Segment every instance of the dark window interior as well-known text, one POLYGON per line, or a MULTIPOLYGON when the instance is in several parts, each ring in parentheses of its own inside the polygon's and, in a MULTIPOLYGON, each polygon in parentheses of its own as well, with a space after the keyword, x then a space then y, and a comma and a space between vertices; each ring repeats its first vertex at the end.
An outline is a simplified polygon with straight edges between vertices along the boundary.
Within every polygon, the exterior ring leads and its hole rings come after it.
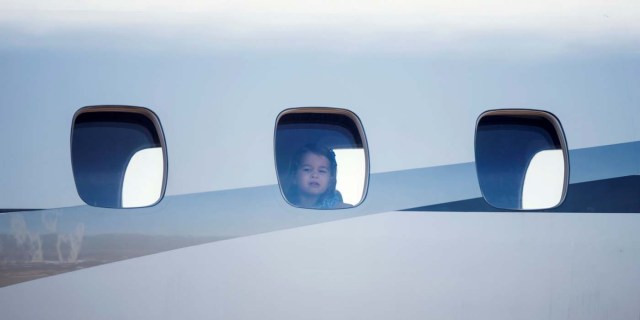
POLYGON ((142 114, 127 112, 88 112, 76 116, 72 136, 72 160, 74 176, 77 189, 81 198, 88 204, 96 206, 117 208, 121 206, 121 196, 124 174, 130 159, 137 152, 143 149, 161 146, 158 134, 152 121, 142 114))
POLYGON ((484 197, 491 204, 500 208, 509 208, 516 204, 520 206, 522 202, 522 189, 527 168, 532 157, 539 152, 544 150, 561 149, 561 145, 558 134, 550 121, 543 116, 524 116, 490 115, 481 118, 477 126, 475 146, 476 164, 481 189, 484 197))
POLYGON ((276 155, 277 169, 281 179, 285 178, 281 175, 287 173, 292 158, 295 152, 305 145, 311 143, 327 147, 331 149, 350 148, 363 148, 363 143, 356 123, 348 116, 337 114, 311 113, 293 113, 282 116, 279 120, 277 126, 275 147, 276 155))

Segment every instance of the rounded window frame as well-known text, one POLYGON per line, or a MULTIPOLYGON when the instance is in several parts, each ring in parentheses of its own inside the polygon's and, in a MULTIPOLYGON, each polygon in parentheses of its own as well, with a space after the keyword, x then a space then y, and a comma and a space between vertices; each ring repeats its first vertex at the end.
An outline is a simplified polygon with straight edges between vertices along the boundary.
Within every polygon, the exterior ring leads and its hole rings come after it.
POLYGON ((282 198, 290 206, 297 209, 328 211, 340 210, 354 208, 361 206, 366 200, 368 193, 370 174, 370 159, 368 143, 363 124, 358 115, 354 112, 345 108, 315 106, 307 106, 303 107, 298 107, 288 108, 280 112, 276 118, 274 127, 273 146, 273 151, 275 171, 278 183, 278 188, 282 198), (283 188, 284 184, 279 173, 278 167, 277 146, 278 128, 282 118, 292 114, 328 114, 344 116, 348 118, 354 123, 361 141, 364 152, 365 168, 363 189, 361 198, 359 202, 348 208, 337 208, 325 209, 301 207, 291 203, 287 197, 283 188))
POLYGON ((88 205, 94 207, 114 209, 129 209, 148 208, 158 205, 164 199, 168 182, 168 151, 164 131, 159 118, 156 113, 149 108, 145 107, 128 105, 93 105, 83 107, 77 110, 72 117, 70 137, 70 155, 72 167, 72 173, 74 177, 74 184, 78 195, 83 202, 88 205), (163 159, 163 174, 161 191, 157 201, 149 205, 137 207, 113 207, 95 206, 88 203, 82 196, 77 184, 76 175, 73 162, 73 140, 76 121, 79 116, 90 113, 104 113, 106 112, 112 112, 136 114, 146 117, 153 125, 158 137, 159 144, 162 149, 163 159))
POLYGON ((532 211, 551 210, 557 208, 563 204, 566 198, 570 181, 570 164, 568 143, 560 120, 551 112, 539 109, 528 109, 507 108, 503 109, 491 109, 484 112, 479 115, 476 121, 474 133, 474 164, 479 186, 483 200, 492 207, 497 209, 515 211, 532 211), (541 209, 505 208, 497 207, 487 200, 485 193, 480 182, 480 172, 478 168, 477 153, 477 148, 478 128, 482 119, 489 116, 504 116, 525 117, 530 116, 543 118, 551 123, 554 129, 563 152, 564 168, 565 166, 563 181, 562 195, 559 202, 555 206, 541 209))

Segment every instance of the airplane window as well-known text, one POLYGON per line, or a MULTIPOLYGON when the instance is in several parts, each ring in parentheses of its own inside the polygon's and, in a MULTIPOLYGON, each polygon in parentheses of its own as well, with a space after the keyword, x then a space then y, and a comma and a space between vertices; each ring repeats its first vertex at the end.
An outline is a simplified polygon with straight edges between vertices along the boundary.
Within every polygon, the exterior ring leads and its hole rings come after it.
POLYGON ((337 209, 348 208, 359 205, 366 195, 368 176, 368 152, 363 128, 357 116, 348 110, 331 108, 297 108, 284 111, 278 118, 275 133, 275 154, 278 177, 282 194, 288 203, 297 207, 315 209, 337 209))
POLYGON ((154 205, 162 199, 166 183, 167 166, 164 139, 159 121, 155 114, 146 108, 111 106, 82 107, 74 117, 71 141, 71 152, 73 172, 77 190, 83 201, 91 206, 114 208, 125 208, 144 207, 154 205))
POLYGON ((559 120, 549 113, 535 110, 494 110, 486 112, 479 118, 476 130, 475 150, 477 174, 483 196, 488 203, 497 208, 517 210, 529 210, 553 208, 561 204, 565 196, 568 183, 568 155, 566 142, 559 120))

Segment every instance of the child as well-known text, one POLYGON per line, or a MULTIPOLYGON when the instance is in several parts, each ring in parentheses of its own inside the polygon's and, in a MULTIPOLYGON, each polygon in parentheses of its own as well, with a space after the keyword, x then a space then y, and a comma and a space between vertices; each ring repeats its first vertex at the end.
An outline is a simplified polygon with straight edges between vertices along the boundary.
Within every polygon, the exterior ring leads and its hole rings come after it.
POLYGON ((285 195, 288 201, 293 205, 305 208, 323 209, 344 208, 352 207, 344 203, 340 192, 336 190, 336 185, 337 165, 334 152, 329 149, 317 146, 314 144, 308 144, 296 152, 293 158, 289 172, 289 187, 285 190, 285 195))

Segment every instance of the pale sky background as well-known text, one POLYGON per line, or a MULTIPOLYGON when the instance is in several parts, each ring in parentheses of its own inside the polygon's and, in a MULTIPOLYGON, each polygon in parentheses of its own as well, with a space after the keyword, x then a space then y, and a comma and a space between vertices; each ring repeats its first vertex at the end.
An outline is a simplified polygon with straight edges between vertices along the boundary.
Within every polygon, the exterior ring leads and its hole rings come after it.
POLYGON ((372 173, 387 172, 473 161, 473 137, 476 118, 491 108, 539 108, 553 111, 563 124, 571 149, 639 140, 640 8, 638 1, 455 1, 307 1, 34 1, 0 0, 0 208, 61 207, 82 204, 74 187, 69 154, 70 122, 76 110, 87 105, 121 104, 149 107, 158 114, 165 132, 169 154, 169 178, 166 196, 275 184, 277 180, 273 160, 273 132, 277 115, 286 108, 305 106, 330 106, 350 109, 361 118, 369 143, 372 173))
MULTIPOLYGON (((469 51, 478 41, 487 42, 485 36, 518 37, 527 42, 527 50, 556 52, 556 42, 567 42, 577 45, 595 45, 613 41, 621 45, 636 45, 640 34, 640 9, 637 1, 604 1, 600 0, 566 1, 433 1, 217 1, 122 0, 108 1, 41 0, 37 1, 3 0, 0 12, 0 27, 14 36, 6 37, 4 42, 24 45, 36 43, 61 44, 88 33, 100 34, 112 40, 109 45, 137 42, 143 38, 146 43, 179 39, 179 43, 194 48, 238 49, 244 47, 268 49, 322 47, 327 50, 348 51, 370 50, 419 52, 444 50, 469 51), (416 34, 424 35, 416 41, 416 34)), ((93 40, 82 44, 102 45, 106 43, 93 40)))

